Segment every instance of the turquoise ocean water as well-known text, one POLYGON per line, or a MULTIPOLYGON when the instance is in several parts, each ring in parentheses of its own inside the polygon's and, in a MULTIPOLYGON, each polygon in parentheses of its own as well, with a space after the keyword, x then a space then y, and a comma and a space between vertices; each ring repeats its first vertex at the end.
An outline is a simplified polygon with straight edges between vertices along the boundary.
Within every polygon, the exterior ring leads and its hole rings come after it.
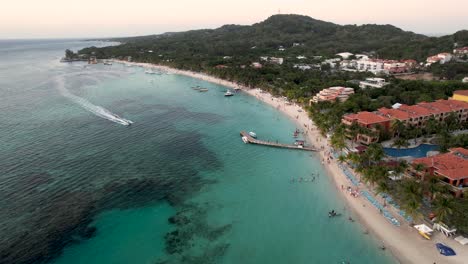
POLYGON ((242 144, 239 130, 255 131, 259 138, 291 143, 295 124, 273 108, 241 93, 229 98, 222 96, 227 88, 184 76, 167 74, 153 75, 145 74, 143 68, 119 65, 105 66, 80 63, 65 64, 57 62, 66 48, 76 49, 105 43, 64 40, 0 41, 0 125, 0 167, 3 172, 0 176, 0 229, 0 263, 260 263, 390 263, 396 263, 389 253, 379 249, 380 242, 363 233, 364 229, 358 222, 350 223, 347 219, 349 214, 332 183, 323 170, 317 157, 312 153, 242 144), (343 216, 329 219, 326 213, 332 209, 340 211, 343 216), (291 182, 293 178, 310 180, 312 172, 320 174, 315 181, 291 182), (208 88, 209 92, 201 93, 190 88, 197 85, 208 88), (123 119, 134 121, 130 127, 116 122, 123 119))

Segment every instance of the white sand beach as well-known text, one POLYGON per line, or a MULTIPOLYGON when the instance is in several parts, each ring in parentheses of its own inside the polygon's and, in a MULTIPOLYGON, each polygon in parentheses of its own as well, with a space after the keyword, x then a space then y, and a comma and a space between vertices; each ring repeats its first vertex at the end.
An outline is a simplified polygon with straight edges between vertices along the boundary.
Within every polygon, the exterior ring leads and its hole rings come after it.
MULTIPOLYGON (((382 216, 378 209, 373 206, 368 200, 361 196, 355 197, 351 196, 342 186, 346 187, 351 185, 343 172, 339 167, 335 159, 330 160, 330 163, 327 162, 327 154, 330 150, 328 146, 326 138, 320 134, 306 112, 300 106, 292 104, 288 104, 282 99, 272 97, 270 93, 262 92, 258 89, 252 89, 244 87, 232 82, 216 78, 205 74, 179 70, 163 66, 144 63, 137 63, 121 61, 114 61, 117 62, 141 66, 148 68, 158 69, 166 72, 183 75, 230 87, 238 87, 248 94, 274 107, 295 121, 301 130, 307 131, 306 135, 309 144, 325 148, 320 153, 320 158, 324 160, 324 164, 325 168, 334 181, 337 189, 345 200, 348 206, 359 219, 369 233, 381 241, 381 245, 385 245, 386 250, 390 250, 400 263, 437 264, 445 263, 462 264, 468 263, 468 246, 463 246, 459 244, 451 238, 446 238, 442 233, 435 231, 431 240, 427 240, 418 234, 417 230, 411 226, 394 210, 388 209, 395 216, 402 225, 398 227, 382 216), (448 257, 440 255, 435 246, 438 242, 444 243, 455 249, 457 256, 448 257)), ((360 184, 358 189, 363 190, 367 189, 364 184, 360 184)))

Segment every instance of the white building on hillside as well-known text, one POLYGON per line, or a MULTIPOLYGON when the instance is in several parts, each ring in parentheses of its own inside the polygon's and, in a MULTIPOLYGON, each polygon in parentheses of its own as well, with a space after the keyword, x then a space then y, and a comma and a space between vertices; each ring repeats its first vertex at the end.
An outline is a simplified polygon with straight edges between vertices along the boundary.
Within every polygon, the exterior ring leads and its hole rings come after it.
POLYGON ((452 60, 452 55, 449 53, 440 53, 438 54, 427 58, 426 63, 427 61, 426 66, 429 66, 435 63, 445 64, 446 63, 452 60))
POLYGON ((357 70, 360 71, 366 71, 374 73, 374 74, 385 73, 384 61, 383 60, 375 59, 362 59, 357 61, 357 70))
POLYGON ((359 83, 359 87, 363 89, 370 88, 381 88, 388 84, 383 78, 366 78, 366 80, 359 83))
POLYGON ((464 77, 462 81, 464 83, 468 83, 468 77, 464 77))
POLYGON ((312 69, 312 66, 305 64, 296 64, 292 67, 294 68, 298 68, 297 69, 303 70, 303 71, 312 69))
POLYGON ((276 64, 281 65, 283 64, 284 60, 283 58, 270 57, 269 60, 269 62, 276 64))
POLYGON ((355 54, 348 52, 341 52, 343 53, 339 53, 335 55, 338 56, 342 58, 343 59, 347 59, 355 54))

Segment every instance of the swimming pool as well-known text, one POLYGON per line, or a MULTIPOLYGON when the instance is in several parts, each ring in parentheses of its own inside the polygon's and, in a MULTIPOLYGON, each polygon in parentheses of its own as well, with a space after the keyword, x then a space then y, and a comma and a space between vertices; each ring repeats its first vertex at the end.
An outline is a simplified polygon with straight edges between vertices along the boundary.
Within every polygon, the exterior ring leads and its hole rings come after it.
POLYGON ((439 149, 439 145, 421 144, 420 146, 413 148, 406 149, 388 148, 384 148, 384 152, 389 156, 395 157, 399 157, 410 156, 418 158, 422 157, 426 157, 427 152, 431 151, 435 151, 439 149))

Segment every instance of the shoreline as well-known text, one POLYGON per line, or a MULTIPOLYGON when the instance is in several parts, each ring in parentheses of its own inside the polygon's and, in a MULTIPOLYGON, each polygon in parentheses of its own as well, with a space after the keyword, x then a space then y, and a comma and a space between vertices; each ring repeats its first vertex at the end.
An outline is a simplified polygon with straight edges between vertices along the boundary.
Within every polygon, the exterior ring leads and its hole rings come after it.
MULTIPOLYGON (((141 63, 112 60, 118 63, 140 66, 161 70, 174 74, 182 75, 233 88, 239 88, 244 92, 273 107, 292 120, 303 130, 308 131, 304 135, 309 143, 319 148, 323 146, 323 150, 317 153, 319 158, 323 160, 324 169, 335 184, 335 187, 344 200, 347 208, 351 209, 353 215, 358 218, 359 222, 377 241, 381 241, 390 252, 395 260, 401 263, 451 263, 462 264, 468 257, 468 251, 458 244, 452 239, 446 239, 442 233, 435 231, 432 239, 428 241, 421 237, 413 227, 394 211, 390 212, 400 221, 401 226, 397 227, 383 217, 377 209, 366 199, 360 196, 356 198, 350 195, 347 191, 342 189, 342 186, 352 186, 343 171, 339 167, 335 159, 331 159, 329 163, 326 161, 328 156, 326 154, 330 149, 326 138, 321 135, 308 115, 306 111, 299 106, 294 104, 287 105, 284 100, 273 97, 269 92, 261 92, 256 88, 249 88, 230 81, 220 79, 206 74, 176 69, 166 66, 147 63, 141 63), (435 242, 444 242, 456 250, 458 256, 452 257, 445 257, 439 254, 435 247, 435 242)), ((360 190, 367 189, 363 183, 358 186, 360 190)), ((376 200, 381 201, 377 197, 376 200)))

